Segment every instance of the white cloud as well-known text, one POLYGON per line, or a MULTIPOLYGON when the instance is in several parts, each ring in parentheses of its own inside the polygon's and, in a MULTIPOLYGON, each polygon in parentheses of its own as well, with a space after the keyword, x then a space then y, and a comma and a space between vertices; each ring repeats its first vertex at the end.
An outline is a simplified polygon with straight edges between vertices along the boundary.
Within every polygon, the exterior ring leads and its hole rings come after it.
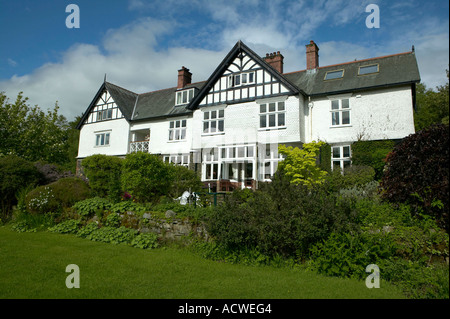
POLYGON ((17 62, 14 60, 10 58, 7 59, 8 65, 9 65, 13 67, 17 66, 17 62))
POLYGON ((193 74, 193 81, 206 80, 227 53, 179 47, 174 47, 163 50, 157 50, 158 38, 171 30, 171 26, 167 22, 150 19, 143 19, 117 29, 108 31, 101 45, 75 44, 66 51, 61 53, 61 61, 57 63, 48 63, 35 70, 31 73, 23 76, 14 76, 8 80, 0 82, 1 90, 6 92, 10 99, 14 100, 19 91, 23 91, 25 96, 29 97, 29 104, 38 105, 43 109, 53 108, 57 100, 60 107, 61 113, 70 120, 85 111, 107 74, 107 80, 137 93, 142 93, 164 88, 177 86, 177 70, 184 66, 190 69, 193 74))

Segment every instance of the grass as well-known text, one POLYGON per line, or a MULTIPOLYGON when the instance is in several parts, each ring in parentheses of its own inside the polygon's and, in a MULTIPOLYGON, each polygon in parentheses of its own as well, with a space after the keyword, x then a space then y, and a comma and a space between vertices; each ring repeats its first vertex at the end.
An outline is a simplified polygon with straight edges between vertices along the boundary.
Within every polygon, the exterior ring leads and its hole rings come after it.
POLYGON ((95 299, 138 298, 155 299, 312 299, 362 299, 366 298, 385 299, 399 299, 404 298, 400 290, 381 279, 381 289, 368 289, 363 281, 326 277, 310 272, 298 269, 293 269, 236 265, 207 260, 185 249, 177 248, 160 248, 152 250, 144 250, 123 245, 116 245, 94 242, 71 235, 64 235, 47 232, 25 233, 18 233, 3 225, 0 229, 0 299, 53 299, 72 299, 83 298, 95 299), (80 288, 68 289, 65 284, 66 277, 70 274, 64 271, 69 264, 77 264, 80 270, 80 288))

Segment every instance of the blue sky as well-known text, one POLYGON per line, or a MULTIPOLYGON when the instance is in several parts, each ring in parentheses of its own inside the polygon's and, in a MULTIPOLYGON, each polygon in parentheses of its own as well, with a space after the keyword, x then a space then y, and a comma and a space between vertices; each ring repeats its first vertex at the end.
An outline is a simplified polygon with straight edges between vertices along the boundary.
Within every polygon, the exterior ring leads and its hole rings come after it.
POLYGON ((414 44, 422 80, 431 89, 446 82, 445 69, 449 69, 449 2, 445 0, 418 1, 374 0, 303 0, 293 1, 273 0, 267 1, 171 0, 157 1, 135 0, 0 0, 0 29, 3 33, 0 48, 0 88, 13 100, 21 90, 30 98, 29 105, 39 105, 42 109, 52 108, 57 100, 62 114, 70 120, 84 112, 102 83, 106 72, 108 81, 138 93, 176 86, 178 68, 185 65, 192 72, 194 82, 206 80, 237 41, 241 40, 261 56, 269 52, 280 51, 284 56, 284 71, 288 72, 306 69, 305 46, 313 39, 320 48, 320 66, 409 51, 414 44), (367 28, 365 21, 369 13, 365 11, 366 5, 377 4, 380 10, 380 28, 367 28), (67 28, 65 22, 70 13, 66 13, 66 6, 72 3, 78 5, 80 12, 80 28, 67 28))

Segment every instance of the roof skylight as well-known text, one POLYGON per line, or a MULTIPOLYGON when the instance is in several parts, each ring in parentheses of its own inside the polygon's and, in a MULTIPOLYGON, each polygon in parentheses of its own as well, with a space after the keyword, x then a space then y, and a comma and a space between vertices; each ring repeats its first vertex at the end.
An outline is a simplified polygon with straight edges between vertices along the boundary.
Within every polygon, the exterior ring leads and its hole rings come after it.
POLYGON ((324 80, 330 80, 335 79, 342 78, 344 73, 344 70, 338 70, 334 71, 330 71, 326 72, 326 74, 324 80))
POLYGON ((368 74, 375 73, 379 72, 379 65, 377 64, 372 64, 374 65, 360 66, 359 68, 358 75, 363 75, 368 74))

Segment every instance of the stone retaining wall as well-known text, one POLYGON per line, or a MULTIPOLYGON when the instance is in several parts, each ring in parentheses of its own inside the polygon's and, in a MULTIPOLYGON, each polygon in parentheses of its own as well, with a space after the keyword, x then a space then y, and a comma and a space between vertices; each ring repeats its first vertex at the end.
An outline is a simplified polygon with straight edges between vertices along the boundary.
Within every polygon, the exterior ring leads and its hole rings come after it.
POLYGON ((189 236, 195 236, 208 241, 208 235, 203 224, 194 223, 187 218, 178 218, 175 216, 171 216, 166 211, 166 219, 160 219, 152 216, 151 213, 145 213, 141 219, 140 217, 139 228, 140 233, 154 233, 164 240, 180 240, 189 236))

